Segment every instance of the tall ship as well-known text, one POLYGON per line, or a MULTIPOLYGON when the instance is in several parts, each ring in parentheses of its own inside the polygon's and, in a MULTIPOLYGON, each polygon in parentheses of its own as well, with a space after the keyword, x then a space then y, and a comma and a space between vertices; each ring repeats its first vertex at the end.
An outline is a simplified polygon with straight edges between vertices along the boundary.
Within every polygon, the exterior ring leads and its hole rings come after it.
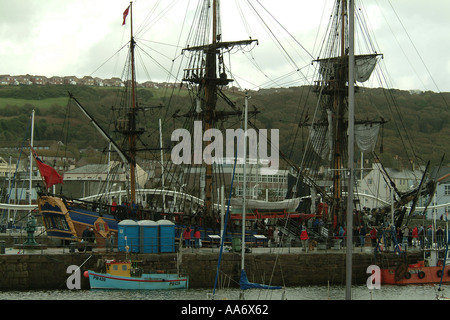
MULTIPOLYGON (((319 54, 313 63, 317 65, 314 83, 310 91, 315 94, 316 108, 312 110, 305 109, 300 126, 307 131, 308 138, 304 150, 304 155, 295 180, 296 194, 311 195, 312 212, 321 204, 317 212, 327 229, 325 236, 347 246, 346 268, 347 297, 351 297, 352 271, 352 246, 357 244, 364 248, 364 240, 370 229, 376 229, 375 238, 376 245, 372 248, 380 272, 382 284, 411 284, 448 282, 448 269, 445 265, 447 252, 443 246, 434 248, 431 238, 424 253, 424 260, 408 265, 407 253, 408 241, 398 241, 398 233, 411 227, 411 221, 420 200, 425 215, 436 190, 437 177, 431 168, 430 161, 426 163, 415 158, 410 163, 421 163, 421 176, 417 177, 416 183, 406 191, 399 190, 380 159, 383 151, 383 139, 378 139, 384 128, 390 120, 399 128, 400 119, 394 116, 383 115, 370 119, 373 113, 365 105, 371 105, 370 101, 358 98, 358 92, 364 90, 364 83, 371 78, 383 56, 378 50, 367 29, 363 10, 356 10, 352 0, 335 1, 330 23, 319 54), (356 147, 361 157, 361 171, 363 167, 363 159, 371 159, 381 173, 391 191, 391 203, 374 208, 364 208, 364 195, 358 193, 355 165, 357 158, 356 147), (392 246, 394 253, 398 258, 395 266, 384 265, 384 250, 392 246), (360 37, 355 40, 356 32, 360 37)), ((417 154, 415 144, 403 144, 405 156, 417 154)), ((397 130, 401 140, 411 142, 406 130, 397 130)), ((404 234, 403 238, 409 239, 409 234, 404 234)), ((383 80, 383 74, 377 76, 383 80)))
MULTIPOLYGON (((103 138, 109 143, 108 153, 116 159, 109 162, 109 167, 119 169, 127 178, 127 183, 120 191, 110 183, 105 182, 106 190, 88 199, 76 199, 63 193, 49 192, 48 188, 39 193, 38 204, 48 236, 70 241, 82 241, 83 230, 93 227, 98 245, 102 245, 109 234, 118 231, 118 223, 123 220, 164 219, 175 222, 179 237, 184 227, 200 228, 204 240, 209 241, 208 235, 220 235, 225 223, 231 226, 225 236, 229 241, 240 232, 242 209, 237 198, 233 204, 233 213, 229 221, 224 221, 226 206, 232 192, 230 185, 230 174, 226 179, 224 172, 235 166, 237 161, 243 158, 240 149, 243 109, 227 96, 227 89, 233 81, 226 58, 228 53, 243 50, 252 50, 259 44, 256 39, 224 41, 222 31, 220 15, 221 8, 219 0, 199 2, 194 24, 187 45, 181 52, 186 61, 180 85, 190 98, 190 106, 183 111, 175 110, 169 117, 182 127, 172 134, 172 142, 178 143, 172 148, 171 159, 167 159, 168 148, 164 147, 160 119, 159 126, 159 146, 151 146, 146 139, 149 134, 144 128, 149 125, 149 119, 141 120, 140 115, 160 107, 143 107, 139 100, 139 91, 136 84, 135 50, 137 46, 133 30, 132 5, 124 14, 124 23, 127 16, 130 20, 131 36, 128 44, 129 50, 125 73, 130 75, 129 80, 124 81, 123 97, 117 100, 122 104, 112 108, 115 118, 113 128, 105 128, 94 118, 77 97, 70 95, 71 102, 98 130, 103 138), (153 151, 153 158, 160 153, 161 178, 156 188, 145 188, 149 178, 147 173, 139 164, 139 160, 147 160, 139 156, 139 151, 153 151), (231 130, 238 142, 223 154, 219 151, 218 138, 221 133, 226 137, 224 125, 227 121, 237 123, 231 130), (187 136, 192 137, 193 148, 183 140, 187 136), (175 132, 179 135, 173 138, 175 132)), ((272 201, 255 199, 249 209, 248 225, 266 220, 301 216, 296 210, 301 199, 286 199, 283 195, 272 201)), ((259 158, 260 152, 256 146, 257 167, 270 167, 270 159, 259 158)), ((150 126, 155 127, 156 119, 152 117, 150 126)), ((255 109, 248 114, 255 115, 260 112, 255 109)), ((266 140, 269 150, 274 143, 266 140)), ((166 116, 170 108, 165 106, 166 116)), ((256 135, 261 133, 255 128, 256 135)))
POLYGON ((419 184, 406 192, 399 191, 382 165, 381 156, 375 150, 383 147, 379 135, 390 119, 359 111, 361 105, 369 102, 358 99, 358 92, 371 77, 383 57, 366 31, 363 14, 356 10, 356 16, 362 36, 350 62, 349 27, 349 4, 347 0, 336 0, 328 27, 319 52, 311 63, 315 69, 314 80, 305 87, 309 101, 295 116, 301 115, 292 132, 294 149, 302 151, 300 159, 292 160, 278 149, 274 149, 289 172, 287 189, 280 198, 270 199, 259 189, 264 177, 263 169, 270 169, 274 160, 259 152, 262 144, 270 150, 277 143, 268 137, 268 131, 259 130, 253 119, 261 113, 257 107, 250 108, 246 122, 259 140, 253 151, 252 167, 257 171, 252 186, 243 190, 239 184, 239 161, 244 158, 239 150, 243 125, 242 92, 236 95, 231 89, 235 80, 231 71, 233 53, 242 51, 251 52, 258 50, 259 41, 254 38, 226 41, 221 22, 221 6, 219 0, 200 1, 195 13, 195 22, 190 30, 187 45, 180 51, 184 64, 179 84, 172 91, 183 91, 190 103, 179 108, 173 103, 181 97, 170 98, 160 113, 165 115, 163 125, 174 123, 170 146, 163 144, 163 135, 167 133, 149 112, 157 107, 142 105, 136 83, 135 50, 137 46, 132 24, 127 67, 128 80, 124 82, 124 99, 118 99, 121 105, 111 108, 115 117, 112 128, 104 128, 83 106, 81 101, 72 95, 71 100, 101 133, 109 144, 109 154, 116 158, 110 162, 110 168, 122 169, 128 183, 120 190, 105 182, 106 190, 89 199, 75 199, 61 193, 44 191, 39 194, 38 204, 48 236, 73 241, 81 241, 83 231, 88 227, 93 227, 99 245, 112 232, 117 232, 119 222, 128 219, 165 219, 176 223, 179 237, 184 227, 200 228, 203 240, 208 240, 208 235, 220 235, 225 224, 228 242, 241 234, 241 224, 248 225, 249 235, 262 231, 252 227, 257 224, 275 226, 284 236, 298 238, 301 223, 317 219, 321 221, 321 228, 317 230, 317 240, 326 242, 337 235, 341 227, 347 229, 356 227, 364 214, 370 214, 374 226, 390 221, 398 228, 409 221, 419 198, 433 194, 436 185, 430 174, 430 165, 425 165, 419 184), (366 161, 371 156, 393 191, 393 203, 366 212, 355 184, 355 171, 352 167, 357 158, 348 152, 354 145, 358 146, 366 161), (144 150, 150 150, 161 165, 161 176, 158 187, 148 188, 149 174, 138 162, 146 159, 137 155, 144 150), (242 197, 247 197, 246 220, 242 221, 242 197), (157 146, 148 142, 150 126, 156 135, 157 146), (227 129, 231 131, 232 148, 222 148, 227 142, 227 129), (350 209, 355 224, 350 227, 346 221, 350 209), (356 107, 354 114, 349 114, 350 99, 356 107), (229 204, 231 217, 225 222, 225 212, 229 204), (355 132, 351 138, 348 133, 351 126, 355 132), (140 116, 142 112, 149 118, 143 121, 140 116), (294 139, 299 136, 306 137, 302 142, 294 139), (355 80, 349 83, 349 75, 355 80))
MULTIPOLYGON (((309 109, 305 107, 302 111, 299 127, 308 138, 302 150, 304 154, 300 163, 297 167, 293 191, 298 196, 308 195, 310 199, 311 211, 319 214, 326 223, 329 237, 338 235, 340 226, 348 230, 346 218, 351 207, 354 224, 351 229, 357 228, 365 215, 371 215, 372 225, 378 226, 391 221, 397 228, 403 226, 406 220, 411 218, 418 199, 434 194, 435 182, 430 173, 429 163, 423 165, 423 175, 417 179, 421 182, 406 192, 399 191, 380 159, 383 152, 383 140, 381 135, 387 123, 399 121, 392 115, 378 115, 370 110, 370 101, 357 98, 360 90, 364 91, 364 85, 376 71, 379 63, 384 57, 377 49, 376 44, 367 30, 367 24, 363 10, 355 10, 353 31, 349 29, 349 0, 334 1, 333 10, 326 34, 321 44, 319 52, 313 62, 316 66, 316 71, 309 95, 315 101, 315 109, 309 109), (367 211, 361 198, 365 195, 358 194, 355 173, 357 169, 354 164, 358 161, 370 161, 377 166, 392 191, 393 202, 367 211), (352 62, 350 62, 350 34, 355 34, 355 29, 360 37, 354 40, 352 62), (349 110, 349 103, 353 103, 353 110, 349 110), (408 211, 406 205, 411 207, 408 211)), ((404 152, 415 154, 413 145, 407 145, 404 152)), ((403 137, 409 133, 399 131, 400 139, 408 140, 403 137)))

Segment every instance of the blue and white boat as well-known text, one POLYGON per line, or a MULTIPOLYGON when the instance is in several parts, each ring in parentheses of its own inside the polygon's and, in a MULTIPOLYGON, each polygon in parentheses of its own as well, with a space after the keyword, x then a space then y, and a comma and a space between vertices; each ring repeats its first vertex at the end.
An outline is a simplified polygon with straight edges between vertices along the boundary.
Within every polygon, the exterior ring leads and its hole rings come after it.
POLYGON ((158 271, 155 273, 143 273, 141 268, 135 267, 135 262, 129 261, 120 262, 122 261, 109 260, 105 262, 106 272, 102 273, 89 270, 84 273, 85 277, 89 277, 90 289, 112 289, 135 290, 161 290, 184 289, 188 288, 189 279, 188 276, 181 276, 175 273, 165 273, 162 271, 158 271))

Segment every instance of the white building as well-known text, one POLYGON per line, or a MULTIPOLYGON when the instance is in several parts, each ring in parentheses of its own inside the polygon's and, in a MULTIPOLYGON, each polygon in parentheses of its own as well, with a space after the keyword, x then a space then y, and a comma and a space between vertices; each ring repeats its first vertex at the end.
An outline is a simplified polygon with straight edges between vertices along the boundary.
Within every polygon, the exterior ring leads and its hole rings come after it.
MULTIPOLYGON (((391 183, 384 173, 384 172, 380 164, 374 163, 372 165, 372 169, 365 169, 364 172, 369 171, 367 174, 363 174, 363 178, 359 181, 357 189, 361 200, 361 207, 376 208, 391 203, 392 196, 393 188, 391 187, 391 183)), ((418 185, 422 179, 423 171, 421 170, 404 170, 400 171, 395 169, 386 168, 386 171, 389 177, 395 185, 396 188, 401 192, 405 192, 418 185)))
POLYGON ((446 214, 450 208, 450 167, 442 168, 437 175, 437 183, 435 195, 430 205, 431 206, 436 206, 436 208, 432 210, 427 210, 427 218, 433 219, 431 218, 441 219, 446 220, 446 214))

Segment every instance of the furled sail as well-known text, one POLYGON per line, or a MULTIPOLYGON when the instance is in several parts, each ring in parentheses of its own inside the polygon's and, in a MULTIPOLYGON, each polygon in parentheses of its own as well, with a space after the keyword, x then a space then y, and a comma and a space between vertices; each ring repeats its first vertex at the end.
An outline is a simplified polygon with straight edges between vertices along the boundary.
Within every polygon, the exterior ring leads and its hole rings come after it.
POLYGON ((373 152, 377 141, 381 124, 376 123, 374 124, 361 124, 355 125, 355 140, 357 145, 361 152, 373 152))
MULTIPOLYGON (((355 125, 355 138, 356 144, 361 152, 373 152, 375 148, 377 141, 381 125, 380 123, 371 123, 369 124, 359 124, 355 125)), ((309 132, 312 143, 312 146, 315 152, 323 159, 327 159, 331 154, 332 142, 329 135, 330 130, 327 126, 323 125, 312 125, 309 132)))
MULTIPOLYGON (((378 58, 381 54, 369 54, 367 55, 361 55, 355 56, 355 66, 354 70, 355 76, 355 81, 360 82, 364 82, 368 80, 376 66, 378 58)), ((320 63, 319 72, 323 79, 327 81, 335 79, 339 70, 344 62, 348 65, 348 60, 344 60, 340 57, 333 57, 335 58, 322 59, 316 60, 320 63)))
POLYGON ((355 80, 358 82, 364 82, 368 80, 377 64, 377 59, 378 55, 361 55, 355 57, 355 80))
POLYGON ((312 147, 317 154, 323 159, 328 159, 331 154, 332 142, 330 132, 328 126, 320 125, 312 125, 309 132, 310 138, 312 142, 312 147))

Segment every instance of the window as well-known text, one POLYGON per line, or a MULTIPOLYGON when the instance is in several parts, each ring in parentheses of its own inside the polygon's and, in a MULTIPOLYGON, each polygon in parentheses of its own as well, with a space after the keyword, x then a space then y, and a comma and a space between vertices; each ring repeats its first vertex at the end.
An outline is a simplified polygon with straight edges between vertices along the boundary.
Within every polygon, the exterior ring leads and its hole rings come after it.
POLYGON ((444 195, 450 195, 450 185, 445 185, 444 188, 444 195))

